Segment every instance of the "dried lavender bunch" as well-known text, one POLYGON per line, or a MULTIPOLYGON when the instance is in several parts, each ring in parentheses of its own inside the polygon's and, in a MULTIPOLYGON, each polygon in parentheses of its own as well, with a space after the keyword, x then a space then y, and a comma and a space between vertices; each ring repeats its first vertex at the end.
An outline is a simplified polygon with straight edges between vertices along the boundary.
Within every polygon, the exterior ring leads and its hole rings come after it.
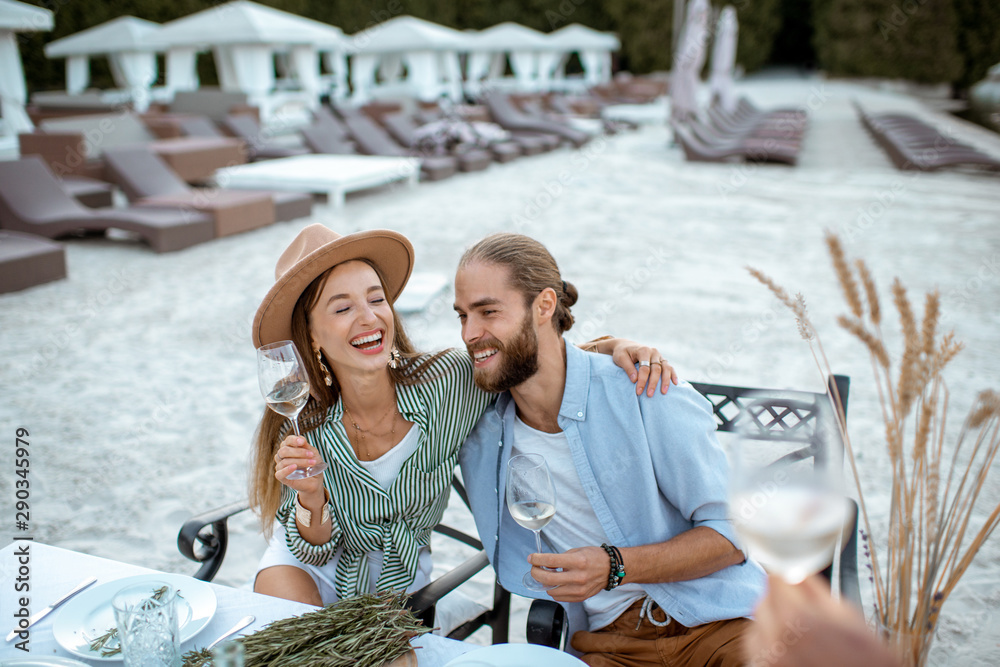
MULTIPOLYGON (((404 605, 404 594, 388 592, 378 595, 366 594, 346 599, 301 616, 277 620, 255 633, 235 640, 243 643, 245 666, 250 667, 280 666, 353 667, 382 667, 410 650, 409 639, 430 632, 404 605)), ((203 649, 188 652, 183 657, 185 667, 209 667, 212 663, 211 652, 203 649)))

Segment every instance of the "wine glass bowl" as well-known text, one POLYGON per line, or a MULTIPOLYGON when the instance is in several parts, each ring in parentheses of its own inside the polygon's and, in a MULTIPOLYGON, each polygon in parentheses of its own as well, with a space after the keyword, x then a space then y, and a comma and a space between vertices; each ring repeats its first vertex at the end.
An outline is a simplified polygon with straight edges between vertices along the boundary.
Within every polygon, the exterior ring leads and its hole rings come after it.
MULTIPOLYGON (((547 464, 543 456, 536 454, 523 454, 511 457, 508 463, 506 483, 506 503, 511 515, 518 524, 534 533, 536 545, 536 552, 543 552, 539 532, 555 516, 556 504, 555 487, 547 464)), ((540 591, 547 590, 552 587, 540 583, 533 578, 530 569, 523 579, 523 583, 529 590, 540 591)))
POLYGON ((767 395, 750 394, 747 398, 734 430, 736 435, 730 453, 730 516, 750 555, 768 571, 778 574, 790 583, 798 583, 830 564, 847 518, 849 503, 843 492, 842 441, 830 406, 826 402, 808 403, 767 395))
MULTIPOLYGON (((298 416, 308 401, 310 388, 308 372, 293 341, 285 340, 258 347, 257 354, 259 387, 266 403, 270 409, 290 420, 295 435, 301 435, 298 424, 298 416)), ((294 471, 286 477, 291 480, 307 478, 321 473, 327 467, 326 463, 321 462, 316 465, 294 471)))

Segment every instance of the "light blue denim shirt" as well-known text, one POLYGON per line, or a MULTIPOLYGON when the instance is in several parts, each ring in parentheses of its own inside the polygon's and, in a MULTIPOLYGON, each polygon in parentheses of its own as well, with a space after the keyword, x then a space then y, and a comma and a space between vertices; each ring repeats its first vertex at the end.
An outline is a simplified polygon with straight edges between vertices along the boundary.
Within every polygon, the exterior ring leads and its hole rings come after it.
MULTIPOLYGON (((566 436, 581 483, 611 544, 624 547, 662 542, 700 525, 712 528, 739 547, 739 543, 727 514, 727 460, 715 434, 716 426, 710 403, 687 383, 671 387, 667 395, 636 397, 635 387, 609 356, 589 353, 566 344, 566 383, 557 422, 566 436)), ((507 460, 510 456, 516 406, 508 391, 486 410, 460 451, 460 462, 478 532, 502 586, 513 593, 527 597, 547 598, 547 594, 528 591, 520 580, 529 567, 526 556, 536 550, 532 533, 514 522, 503 502, 507 460)), ((719 620, 748 617, 765 590, 765 574, 757 564, 749 560, 701 578, 682 582, 642 584, 644 589, 670 617, 689 627, 719 620)), ((588 628, 581 604, 566 604, 571 631, 588 628)))

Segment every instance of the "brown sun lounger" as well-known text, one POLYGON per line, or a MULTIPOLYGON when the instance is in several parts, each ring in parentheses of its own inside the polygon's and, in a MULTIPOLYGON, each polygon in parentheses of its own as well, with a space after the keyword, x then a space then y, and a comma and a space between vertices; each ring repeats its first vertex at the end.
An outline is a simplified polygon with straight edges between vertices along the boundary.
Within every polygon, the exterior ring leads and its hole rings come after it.
POLYGON ((555 135, 573 143, 577 148, 590 141, 590 136, 565 124, 541 118, 535 118, 516 109, 508 96, 497 93, 485 96, 484 102, 488 108, 495 122, 505 129, 511 131, 555 135))
POLYGON ((170 139, 159 139, 146 127, 138 116, 130 113, 68 117, 43 121, 38 131, 19 135, 21 155, 40 155, 59 176, 72 175, 103 178, 103 151, 110 148, 139 145, 145 145, 163 158, 178 175, 189 183, 203 182, 211 178, 217 168, 245 163, 245 149, 239 139, 227 137, 182 137, 170 139))
MULTIPOLYGON (((383 125, 391 136, 399 143, 412 151, 419 151, 416 133, 420 126, 413 120, 412 116, 401 112, 384 114, 382 120, 383 125)), ((460 169, 467 172, 484 170, 492 163, 494 156, 493 152, 472 146, 460 145, 449 154, 457 159, 460 169)))
POLYGON ((33 286, 66 278, 67 274, 64 247, 60 244, 36 235, 5 230, 0 230, 0 293, 6 293, 22 290, 33 286))
POLYGON ((0 228, 54 238, 86 232, 104 232, 113 228, 133 232, 144 240, 158 253, 183 249, 214 238, 214 224, 211 217, 189 210, 121 209, 89 209, 80 204, 65 191, 56 177, 39 157, 33 156, 15 161, 0 161, 0 228))
POLYGON ((719 146, 707 145, 698 140, 685 125, 675 122, 671 122, 675 138, 682 148, 688 161, 709 162, 727 162, 748 160, 754 162, 775 162, 792 165, 797 163, 798 151, 779 144, 767 147, 751 147, 732 145, 719 146))
POLYGON ((218 188, 192 188, 177 177, 162 160, 148 150, 139 147, 106 151, 107 173, 122 189, 130 201, 139 206, 161 208, 189 207, 212 215, 216 223, 216 236, 225 236, 265 226, 277 221, 287 221, 311 215, 313 199, 309 193, 267 191, 229 190, 218 188))
POLYGON ((311 152, 306 146, 283 146, 268 137, 254 117, 247 114, 230 114, 222 122, 223 127, 228 131, 246 143, 249 157, 253 161, 267 159, 274 159, 307 154, 311 152))
POLYGON ((420 159, 421 165, 421 172, 425 179, 430 181, 439 180, 454 175, 459 167, 455 157, 447 156, 427 157, 416 155, 400 146, 380 127, 372 120, 362 113, 348 115, 343 121, 362 154, 392 157, 416 157, 420 159))

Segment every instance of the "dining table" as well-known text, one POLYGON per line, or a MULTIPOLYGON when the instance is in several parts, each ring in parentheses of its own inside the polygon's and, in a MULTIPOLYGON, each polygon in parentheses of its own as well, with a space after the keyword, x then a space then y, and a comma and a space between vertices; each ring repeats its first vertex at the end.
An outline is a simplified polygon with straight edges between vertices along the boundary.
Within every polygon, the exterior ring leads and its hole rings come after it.
MULTIPOLYGON (((120 660, 86 659, 67 650, 54 634, 60 613, 70 608, 72 598, 26 630, 27 638, 17 636, 11 641, 3 641, 16 624, 25 602, 29 613, 33 614, 55 601, 89 577, 96 577, 98 581, 87 589, 93 591, 103 584, 140 575, 167 575, 173 578, 183 577, 181 585, 189 578, 193 590, 208 586, 215 597, 216 605, 204 627, 181 644, 182 653, 197 648, 205 648, 247 615, 253 615, 255 620, 238 634, 244 635, 256 632, 275 620, 296 616, 318 609, 313 606, 255 593, 251 590, 198 581, 186 575, 171 574, 50 545, 32 540, 16 540, 0 550, 0 633, 0 666, 22 659, 56 658, 69 659, 92 665, 122 664, 120 660)), ((431 634, 426 634, 411 640, 420 667, 440 667, 478 646, 431 634)), ((114 586, 104 586, 103 590, 110 590, 114 586)))

